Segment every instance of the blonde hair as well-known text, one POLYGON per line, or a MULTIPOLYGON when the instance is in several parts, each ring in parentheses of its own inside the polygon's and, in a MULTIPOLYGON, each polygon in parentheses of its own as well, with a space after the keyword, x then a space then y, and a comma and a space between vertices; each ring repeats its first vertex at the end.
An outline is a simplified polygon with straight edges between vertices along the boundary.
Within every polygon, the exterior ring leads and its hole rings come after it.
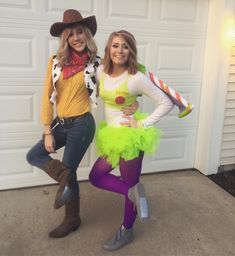
POLYGON ((60 42, 59 47, 57 53, 57 59, 59 60, 59 64, 62 66, 69 64, 69 55, 70 47, 68 41, 69 36, 72 30, 79 26, 81 27, 86 37, 87 41, 86 50, 88 54, 89 58, 89 62, 94 62, 96 58, 97 54, 97 46, 89 28, 81 24, 78 24, 71 26, 64 29, 61 34, 60 38, 60 42))
POLYGON ((110 49, 112 44, 113 38, 117 36, 121 37, 125 41, 130 52, 130 54, 128 60, 126 64, 126 70, 127 68, 129 74, 136 74, 138 70, 137 67, 137 52, 136 41, 133 35, 129 32, 125 30, 119 30, 121 31, 114 32, 109 36, 105 49, 105 55, 103 59, 102 63, 104 67, 104 72, 108 74, 111 74, 113 70, 113 66, 112 61, 110 57, 110 49))

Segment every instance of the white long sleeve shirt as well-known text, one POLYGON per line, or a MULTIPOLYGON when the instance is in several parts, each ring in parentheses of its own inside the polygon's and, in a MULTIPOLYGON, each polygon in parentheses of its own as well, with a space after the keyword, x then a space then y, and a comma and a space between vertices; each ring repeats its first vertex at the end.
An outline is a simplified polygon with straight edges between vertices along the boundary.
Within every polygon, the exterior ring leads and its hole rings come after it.
MULTIPOLYGON (((138 71, 135 75, 129 75, 127 71, 126 71, 117 77, 112 77, 105 73, 104 82, 104 90, 114 90, 118 88, 120 84, 125 82, 128 77, 128 90, 131 95, 145 95, 152 99, 155 103, 156 108, 154 110, 146 119, 142 120, 143 126, 146 127, 152 126, 156 123, 173 108, 173 104, 169 97, 160 89, 153 84, 144 74, 138 71)), ((126 119, 123 119, 123 113, 120 109, 115 109, 105 106, 105 113, 108 124, 120 126, 120 122, 127 121, 126 119)), ((103 70, 103 65, 100 65, 97 70, 97 80, 100 81, 103 70)))

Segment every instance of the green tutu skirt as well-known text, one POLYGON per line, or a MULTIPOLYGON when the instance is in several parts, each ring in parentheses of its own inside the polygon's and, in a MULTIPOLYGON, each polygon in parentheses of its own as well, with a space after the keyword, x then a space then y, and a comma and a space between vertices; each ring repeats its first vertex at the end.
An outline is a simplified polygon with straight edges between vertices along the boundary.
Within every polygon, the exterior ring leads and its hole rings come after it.
MULTIPOLYGON (((108 122, 102 121, 99 125, 97 129, 96 138, 96 146, 98 155, 106 158, 108 162, 113 166, 111 167, 116 167, 119 163, 120 157, 126 160, 131 160, 139 156, 139 152, 142 151, 145 153, 150 154, 156 150, 159 145, 161 134, 161 130, 155 127, 143 128, 132 128, 124 126, 118 127, 110 126, 106 124, 108 122)), ((142 119, 138 116, 139 117, 135 120, 139 120, 142 119)))

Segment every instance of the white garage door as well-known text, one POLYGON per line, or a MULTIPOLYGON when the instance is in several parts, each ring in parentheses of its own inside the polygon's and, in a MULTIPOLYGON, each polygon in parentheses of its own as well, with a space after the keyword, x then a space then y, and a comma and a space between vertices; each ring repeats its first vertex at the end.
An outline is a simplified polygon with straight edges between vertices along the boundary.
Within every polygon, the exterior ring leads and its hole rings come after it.
MULTIPOLYGON (((50 37, 49 30, 51 23, 62 20, 62 14, 65 9, 72 8, 79 9, 84 16, 96 15, 98 23, 98 31, 95 37, 99 48, 99 55, 103 55, 105 42, 111 31, 122 29, 127 29, 135 35, 138 42, 139 60, 168 84, 181 93, 195 105, 195 110, 187 117, 181 120, 177 116, 178 110, 174 110, 158 124, 163 129, 164 135, 159 150, 154 156, 145 158, 143 172, 155 172, 186 168, 193 168, 196 140, 200 91, 203 64, 209 0, 86 0, 0 0, 0 148, 0 189, 23 187, 50 183, 53 181, 41 171, 28 165, 25 156, 30 147, 38 140, 41 135, 42 127, 39 120, 40 106, 43 83, 48 57, 55 52, 58 42, 55 38, 50 37)), ((92 145, 84 158, 80 167, 78 176, 80 180, 87 178, 90 169, 96 157, 94 145, 92 145)), ((152 111, 152 103, 146 98, 141 98, 142 110, 152 111)), ((95 112, 96 120, 100 119, 101 115, 95 112)))

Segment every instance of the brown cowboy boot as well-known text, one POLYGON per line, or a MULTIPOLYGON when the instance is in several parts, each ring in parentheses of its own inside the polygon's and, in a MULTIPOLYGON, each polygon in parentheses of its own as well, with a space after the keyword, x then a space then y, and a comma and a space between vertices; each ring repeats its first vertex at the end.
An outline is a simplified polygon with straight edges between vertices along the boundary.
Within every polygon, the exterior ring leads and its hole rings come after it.
POLYGON ((70 200, 71 195, 71 191, 68 184, 69 174, 70 174, 69 170, 65 167, 61 161, 54 159, 53 159, 49 161, 44 165, 43 170, 52 178, 56 181, 59 182, 59 187, 57 191, 56 197, 55 199, 54 208, 57 209, 64 205, 66 202, 70 200))
POLYGON ((49 233, 49 237, 56 238, 61 238, 66 236, 73 231, 77 230, 79 227, 81 223, 80 214, 79 216, 80 208, 80 200, 78 197, 77 199, 70 201, 65 204, 65 216, 63 222, 56 228, 49 233))

